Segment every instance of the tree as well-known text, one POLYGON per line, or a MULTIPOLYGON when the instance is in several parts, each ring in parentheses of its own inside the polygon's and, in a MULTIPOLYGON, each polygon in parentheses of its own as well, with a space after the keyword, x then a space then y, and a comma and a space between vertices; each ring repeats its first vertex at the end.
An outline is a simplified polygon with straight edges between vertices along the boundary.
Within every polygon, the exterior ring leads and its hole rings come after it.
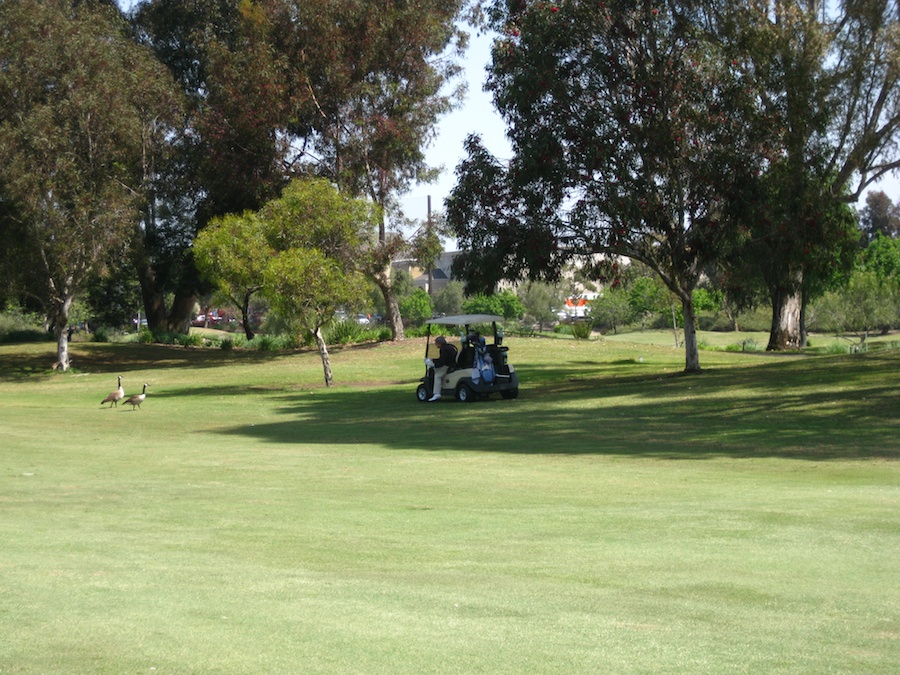
POLYGON ((654 277, 643 275, 631 277, 626 286, 628 302, 631 309, 632 316, 640 321, 642 332, 645 328, 647 321, 652 317, 657 316, 669 307, 669 294, 664 286, 654 277))
POLYGON ((277 196, 289 177, 291 146, 286 132, 292 114, 304 108, 290 85, 291 77, 283 54, 276 49, 275 27, 269 10, 279 3, 259 3, 243 0, 170 2, 166 0, 147 0, 139 4, 133 20, 139 40, 150 46, 176 79, 188 104, 183 126, 168 133, 153 146, 157 161, 147 169, 145 217, 135 245, 135 265, 141 282, 145 308, 151 330, 186 332, 197 297, 207 290, 197 270, 190 246, 194 237, 213 217, 256 210, 266 201, 277 196), (173 297, 167 308, 166 295, 173 297))
POLYGON ((369 251, 368 271, 384 295, 387 322, 396 340, 404 338, 403 326, 391 282, 390 261, 409 246, 399 232, 388 231, 386 218, 397 210, 397 198, 413 183, 434 180, 436 171, 425 163, 424 149, 433 137, 437 120, 452 109, 464 90, 446 91, 446 86, 460 70, 450 49, 455 46, 457 56, 466 45, 466 35, 455 26, 466 3, 462 0, 425 0, 413 3, 378 0, 362 3, 337 0, 293 0, 294 44, 304 52, 293 55, 292 62, 304 61, 307 65, 301 80, 316 107, 316 116, 308 121, 317 131, 310 144, 316 172, 329 178, 353 195, 366 195, 383 209, 377 245, 369 251))
POLYGON ((463 310, 467 313, 477 313, 499 315, 508 320, 520 319, 525 315, 525 309, 518 297, 511 290, 504 290, 497 293, 485 294, 478 294, 467 299, 463 304, 463 310))
POLYGON ((41 301, 57 340, 57 365, 65 371, 69 366, 66 328, 71 307, 93 273, 128 238, 138 217, 142 131, 150 114, 165 119, 171 80, 149 53, 133 44, 118 10, 105 3, 26 0, 0 3, 0 98, 5 102, 0 112, 0 195, 10 206, 2 223, 5 243, 16 250, 20 276, 28 278, 27 290, 41 301), (160 92, 159 102, 151 97, 160 92))
POLYGON ((518 296, 525 311, 525 316, 538 323, 539 331, 543 331, 544 325, 553 323, 557 318, 557 312, 564 301, 563 294, 558 286, 540 282, 527 282, 519 289, 518 296))
POLYGON ((594 325, 603 328, 611 328, 615 334, 618 327, 628 322, 633 315, 628 292, 620 287, 606 289, 591 302, 590 318, 594 325))
POLYGON ((685 320, 685 371, 700 370, 692 295, 702 270, 728 245, 735 208, 742 205, 727 199, 754 169, 759 154, 740 111, 750 108, 746 90, 708 30, 711 15, 698 3, 670 2, 638 3, 616 0, 604 3, 495 2, 489 9, 492 25, 502 36, 494 45, 487 84, 506 123, 514 154, 507 167, 500 164, 472 137, 467 143, 468 156, 457 170, 459 181, 447 203, 447 215, 465 252, 457 260, 456 272, 467 279, 469 291, 489 289, 499 278, 556 279, 564 262, 578 258, 613 277, 620 256, 644 262, 681 301, 685 320))
POLYGON ((900 12, 898 4, 874 0, 834 3, 817 0, 777 0, 729 5, 731 20, 721 25, 731 27, 721 35, 746 86, 755 92, 758 112, 747 120, 770 147, 768 163, 760 177, 759 202, 765 215, 748 220, 751 241, 749 262, 762 267, 774 311, 768 349, 797 349, 804 343, 803 311, 810 297, 824 288, 821 271, 836 259, 846 259, 846 221, 840 206, 857 200, 867 187, 900 165, 900 146, 897 142, 900 124, 900 72, 895 65, 899 54, 896 33, 900 12))
POLYGON ((434 311, 440 315, 455 315, 460 313, 465 299, 463 286, 459 281, 451 280, 444 287, 433 294, 434 311))
MULTIPOLYGON (((464 47, 465 35, 455 27, 465 2, 440 0, 411 3, 383 0, 363 3, 346 0, 188 0, 184 2, 148 0, 140 4, 135 20, 141 35, 176 76, 190 102, 190 118, 179 157, 183 181, 195 196, 189 205, 190 238, 213 217, 255 209, 278 193, 288 178, 300 175, 324 176, 352 196, 366 196, 382 207, 378 239, 364 254, 365 265, 384 295, 388 322, 398 339, 404 335, 389 272, 392 259, 409 247, 399 232, 388 231, 386 217, 397 210, 396 198, 414 182, 433 179, 436 172, 424 163, 424 148, 432 138, 437 119, 451 109, 457 93, 445 91, 445 85, 459 70, 448 45, 464 47)), ((168 267, 139 266, 147 286, 157 285, 152 294, 157 311, 166 285, 176 291, 172 311, 158 320, 184 326, 184 309, 199 290, 189 248, 180 246, 168 250, 168 267)), ((150 246, 141 263, 158 259, 150 246)), ((148 219, 147 232, 159 229, 148 219)))
POLYGON ((866 198, 866 205, 860 215, 860 225, 866 242, 872 242, 879 234, 896 239, 900 236, 900 210, 883 191, 871 191, 866 198))
POLYGON ((859 263, 862 269, 873 271, 880 281, 893 280, 900 280, 900 239, 892 238, 879 234, 874 239, 861 253, 859 263))
POLYGON ((400 300, 400 309, 407 322, 411 325, 420 325, 432 317, 433 313, 432 299, 423 288, 416 288, 411 294, 407 295, 400 300))
POLYGON ((900 286, 895 280, 880 280, 874 271, 857 270, 852 275, 846 285, 838 290, 827 292, 816 305, 817 324, 840 335, 847 333, 855 334, 859 341, 859 348, 864 346, 871 332, 897 322, 900 317, 900 286))
POLYGON ((298 326, 314 339, 322 361, 326 386, 331 386, 333 382, 330 360, 322 329, 333 317, 339 306, 357 304, 366 294, 366 281, 358 265, 360 255, 372 242, 379 218, 378 208, 365 200, 348 198, 322 178, 292 181, 278 199, 268 202, 258 214, 269 246, 273 252, 263 274, 263 291, 276 311, 295 320, 298 326))
POLYGON ((253 295, 262 289, 265 271, 273 252, 256 214, 248 211, 241 215, 229 215, 213 219, 208 226, 198 234, 193 246, 195 260, 202 273, 215 281, 219 288, 241 312, 242 324, 247 340, 252 340, 254 336, 250 320, 250 302, 253 295))

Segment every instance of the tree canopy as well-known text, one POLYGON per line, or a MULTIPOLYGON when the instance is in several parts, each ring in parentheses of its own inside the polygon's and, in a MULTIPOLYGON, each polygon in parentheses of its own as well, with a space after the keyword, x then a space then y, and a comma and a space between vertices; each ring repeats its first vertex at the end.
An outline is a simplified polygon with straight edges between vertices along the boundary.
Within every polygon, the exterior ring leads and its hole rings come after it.
POLYGON ((22 281, 21 292, 33 294, 41 303, 58 340, 58 365, 65 370, 69 365, 65 331, 71 306, 91 275, 96 273, 114 250, 126 244, 139 209, 142 142, 148 118, 166 118, 172 81, 148 51, 135 47, 118 10, 105 3, 25 0, 0 3, 0 112, 0 199, 5 205, 0 223, 7 246, 17 252, 6 260, 18 266, 12 275, 22 281))
POLYGON ((598 278, 618 276, 621 256, 642 262, 655 272, 683 305, 687 371, 698 369, 692 295, 701 277, 730 259, 766 282, 773 305, 772 348, 799 346, 804 299, 827 288, 836 267, 848 271, 853 249, 852 213, 846 206, 874 181, 900 165, 896 134, 900 120, 896 34, 898 6, 876 0, 850 3, 683 0, 663 2, 498 1, 486 3, 488 19, 500 36, 494 43, 487 85, 506 124, 514 155, 506 164, 489 155, 476 136, 470 139, 446 213, 465 252, 456 268, 474 291, 490 288, 501 279, 554 279, 564 264, 577 259, 598 278))

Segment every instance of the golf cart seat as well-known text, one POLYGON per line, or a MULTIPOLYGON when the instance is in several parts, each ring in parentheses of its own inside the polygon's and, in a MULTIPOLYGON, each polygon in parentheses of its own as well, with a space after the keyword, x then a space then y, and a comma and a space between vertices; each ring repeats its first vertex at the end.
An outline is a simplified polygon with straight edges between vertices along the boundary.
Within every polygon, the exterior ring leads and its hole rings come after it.
POLYGON ((456 367, 461 369, 464 368, 473 368, 475 357, 475 348, 471 346, 465 346, 460 352, 457 359, 456 367))

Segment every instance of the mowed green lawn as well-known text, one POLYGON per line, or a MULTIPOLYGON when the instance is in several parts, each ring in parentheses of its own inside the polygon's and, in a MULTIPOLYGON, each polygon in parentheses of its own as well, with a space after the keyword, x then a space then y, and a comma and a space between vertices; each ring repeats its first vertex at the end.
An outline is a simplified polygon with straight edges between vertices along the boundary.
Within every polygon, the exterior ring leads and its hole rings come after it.
POLYGON ((153 346, 73 343, 73 372, 50 374, 53 345, 0 346, 0 673, 900 673, 900 351, 811 358, 703 351, 701 376, 680 377, 684 352, 673 347, 627 342, 510 338, 507 342, 522 382, 520 399, 419 404, 413 394, 422 370, 422 340, 345 348, 332 353, 337 387, 325 390, 317 353, 273 354, 153 346), (120 374, 129 393, 151 384, 142 410, 100 408, 99 402, 115 385, 120 374))

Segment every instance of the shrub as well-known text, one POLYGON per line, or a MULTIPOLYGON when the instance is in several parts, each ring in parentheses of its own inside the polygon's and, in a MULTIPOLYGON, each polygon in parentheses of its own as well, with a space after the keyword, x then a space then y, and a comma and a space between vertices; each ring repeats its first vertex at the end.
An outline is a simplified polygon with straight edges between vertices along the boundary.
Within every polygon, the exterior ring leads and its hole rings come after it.
POLYGON ((847 354, 851 351, 849 345, 839 341, 832 341, 825 346, 824 351, 825 354, 840 355, 847 354))
POLYGON ((279 340, 274 336, 265 334, 255 336, 253 340, 248 343, 248 347, 251 347, 261 352, 272 352, 277 351, 280 347, 279 340))
POLYGON ((156 338, 151 330, 147 327, 141 327, 138 332, 137 337, 138 342, 146 344, 150 344, 156 341, 161 341, 156 338))
POLYGON ((363 341, 363 337, 367 330, 357 322, 353 320, 348 319, 331 323, 327 328, 325 332, 325 340, 327 344, 346 344, 363 341))
POLYGON ((91 338, 93 342, 99 342, 106 343, 111 341, 111 336, 109 327, 103 326, 99 326, 94 328, 91 338))
POLYGON ((425 289, 417 288, 412 294, 400 300, 400 311, 406 322, 412 325, 419 325, 423 323, 431 317, 433 312, 433 307, 431 299, 425 289))
POLYGON ((761 348, 755 340, 751 338, 749 338, 740 342, 731 344, 725 347, 725 351, 732 352, 752 352, 761 351, 761 348))
POLYGON ((571 324, 571 333, 575 339, 586 340, 590 337, 593 327, 591 323, 587 321, 577 321, 571 324))
POLYGON ((186 335, 181 334, 175 335, 173 339, 175 344, 186 347, 202 347, 204 344, 204 339, 201 333, 190 333, 186 335))
POLYGON ((0 342, 6 343, 39 342, 53 340, 52 336, 43 330, 41 318, 36 314, 25 312, 17 308, 12 308, 0 315, 0 342))

